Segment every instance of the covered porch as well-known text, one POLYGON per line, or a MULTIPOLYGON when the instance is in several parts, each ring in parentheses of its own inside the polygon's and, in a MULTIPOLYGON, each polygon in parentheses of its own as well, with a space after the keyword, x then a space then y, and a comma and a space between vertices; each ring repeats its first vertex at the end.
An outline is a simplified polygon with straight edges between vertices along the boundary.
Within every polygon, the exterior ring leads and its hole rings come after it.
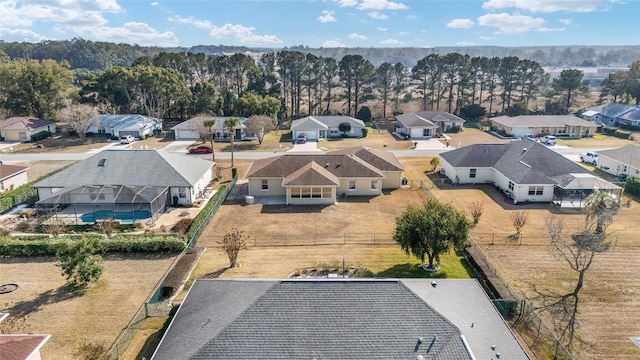
POLYGON ((575 173, 563 176, 556 179, 556 184, 554 188, 553 202, 556 206, 571 208, 582 208, 584 205, 584 200, 596 190, 604 191, 613 197, 619 199, 622 193, 622 188, 616 185, 591 174, 581 173, 575 173))

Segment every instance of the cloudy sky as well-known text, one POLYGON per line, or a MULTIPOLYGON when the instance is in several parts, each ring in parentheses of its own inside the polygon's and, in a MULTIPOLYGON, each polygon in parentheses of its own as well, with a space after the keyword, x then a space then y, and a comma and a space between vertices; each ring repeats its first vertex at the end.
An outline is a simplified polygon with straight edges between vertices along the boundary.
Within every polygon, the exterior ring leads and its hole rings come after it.
POLYGON ((640 0, 351 0, 264 0, 260 1, 238 0, 175 0, 171 1, 119 0, 0 0, 0 40, 36 42, 48 39, 60 40, 78 38, 91 40, 162 46, 185 46, 216 44, 273 47, 304 45, 311 47, 410 47, 494 45, 501 46, 562 45, 640 45, 640 0))

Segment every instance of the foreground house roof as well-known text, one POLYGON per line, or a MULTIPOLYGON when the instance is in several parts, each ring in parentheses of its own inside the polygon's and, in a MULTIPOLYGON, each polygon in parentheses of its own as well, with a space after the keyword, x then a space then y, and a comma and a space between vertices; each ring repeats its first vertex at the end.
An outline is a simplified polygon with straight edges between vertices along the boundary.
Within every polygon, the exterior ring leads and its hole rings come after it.
POLYGON ((152 357, 153 360, 178 359, 415 359, 420 355, 425 359, 455 360, 496 356, 490 345, 496 345, 499 353, 509 359, 528 359, 526 354, 475 280, 445 280, 435 287, 430 285, 430 280, 364 280, 240 280, 198 279, 193 285, 152 357))
POLYGON ((197 157, 193 157, 153 150, 105 150, 75 164, 35 184, 35 188, 62 187, 78 187, 86 185, 111 185, 181 187, 191 187, 212 167, 213 163, 197 157))
POLYGON ((9 178, 15 175, 23 172, 28 170, 30 168, 21 166, 13 165, 8 165, 0 164, 0 180, 5 180, 3 179, 9 178))
POLYGON ((466 167, 471 168, 492 167, 515 183, 522 184, 557 184, 555 178, 569 174, 590 174, 589 171, 545 146, 535 141, 524 139, 504 144, 475 144, 440 154, 443 160, 455 167, 466 167))
POLYGON ((28 131, 47 126, 51 125, 55 125, 55 121, 46 120, 28 117, 12 117, 0 121, 0 130, 5 131, 28 131))
POLYGON ((640 147, 633 145, 628 145, 623 147, 615 149, 599 151, 598 154, 612 159, 621 163, 635 168, 640 169, 640 147))
MULTIPOLYGON (((0 359, 5 360, 17 360, 40 359, 39 351, 46 343, 50 339, 51 335, 37 334, 0 334, 0 359)), ((10 315, 7 313, 0 313, 0 323, 10 315)))

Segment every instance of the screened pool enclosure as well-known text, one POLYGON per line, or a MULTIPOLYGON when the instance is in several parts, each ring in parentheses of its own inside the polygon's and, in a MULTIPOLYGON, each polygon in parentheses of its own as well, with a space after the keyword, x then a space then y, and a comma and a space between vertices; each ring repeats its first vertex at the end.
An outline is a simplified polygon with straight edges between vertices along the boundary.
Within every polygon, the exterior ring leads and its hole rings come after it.
POLYGON ((73 224, 78 225, 99 222, 106 218, 113 218, 121 223, 134 223, 138 220, 153 224, 170 204, 170 196, 169 187, 155 186, 98 185, 87 185, 71 189, 61 189, 49 198, 38 201, 35 205, 40 223, 45 223, 54 217, 59 221, 65 224, 73 224))

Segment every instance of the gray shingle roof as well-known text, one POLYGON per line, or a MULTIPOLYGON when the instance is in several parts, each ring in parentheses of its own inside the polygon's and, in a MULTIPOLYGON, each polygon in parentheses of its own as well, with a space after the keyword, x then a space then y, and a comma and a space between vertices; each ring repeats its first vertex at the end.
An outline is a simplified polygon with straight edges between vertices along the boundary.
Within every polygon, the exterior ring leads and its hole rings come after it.
POLYGON ((307 130, 306 126, 310 126, 311 130, 316 129, 322 129, 322 127, 318 127, 319 124, 323 124, 329 127, 338 127, 340 123, 346 122, 350 123, 352 127, 354 126, 365 127, 364 121, 357 119, 353 118, 349 116, 311 116, 303 118, 292 121, 291 130, 307 130))
POLYGON ((462 119, 455 115, 446 112, 440 111, 419 111, 419 112, 403 114, 396 116, 396 120, 400 122, 407 127, 429 127, 438 126, 437 123, 445 123, 453 121, 458 122, 466 122, 462 119))
POLYGON ((315 162, 322 166, 332 174, 340 178, 353 178, 357 177, 364 178, 379 178, 384 177, 384 173, 380 170, 357 156, 353 155, 338 154, 334 155, 324 154, 320 155, 312 154, 288 154, 280 156, 264 159, 255 160, 247 171, 246 178, 285 178, 310 163, 315 162))
MULTIPOLYGON (((171 128, 171 130, 183 130, 196 131, 203 126, 204 121, 210 119, 214 118, 216 121, 213 127, 214 130, 220 130, 224 129, 224 121, 230 117, 195 117, 180 123, 171 128)), ((235 117, 240 121, 240 125, 235 128, 246 128, 246 123, 248 119, 245 117, 235 117)))
POLYGON ((155 124, 162 124, 163 120, 161 119, 151 117, 138 114, 120 114, 116 115, 99 115, 92 120, 98 121, 105 127, 120 129, 145 129, 155 124))
POLYGON ((628 145, 623 147, 615 149, 599 151, 598 154, 612 159, 619 162, 635 168, 640 169, 640 147, 633 145, 628 145))
POLYGON ((544 126, 564 126, 568 125, 575 126, 596 126, 594 123, 577 117, 573 115, 523 115, 511 117, 504 115, 503 116, 495 117, 490 119, 491 121, 510 127, 537 126, 537 127, 544 126))
POLYGON ((415 359, 419 354, 428 359, 471 359, 460 337, 460 330, 401 282, 396 280, 320 280, 316 281, 288 280, 266 282, 214 280, 196 280, 154 355, 153 360, 177 359, 415 359), (417 347, 419 337, 424 341, 417 347))
POLYGON ((192 186, 213 166, 212 162, 195 157, 152 150, 107 150, 96 154, 69 167, 37 183, 33 187, 77 187, 85 185, 102 185, 157 186, 188 187, 192 186), (97 166, 104 159, 104 166, 97 166))
POLYGON ((590 110, 595 111, 603 115, 614 118, 619 117, 628 112, 634 110, 640 109, 640 107, 632 105, 627 104, 613 103, 601 105, 587 109, 590 110))
POLYGON ((336 186, 340 184, 339 178, 334 175, 322 166, 313 161, 283 179, 283 186, 310 185, 315 185, 322 186, 332 185, 336 186))
POLYGON ((50 125, 55 125, 55 121, 46 120, 28 117, 12 117, 0 121, 0 129, 5 131, 9 130, 18 131, 27 131, 50 125))
POLYGON ((355 147, 329 152, 328 155, 345 154, 353 154, 379 169, 385 171, 402 171, 405 169, 392 152, 378 149, 374 149, 364 146, 355 147))
POLYGON ((492 167, 515 183, 522 184, 552 184, 556 182, 551 178, 572 173, 589 173, 587 170, 541 144, 524 138, 524 140, 514 141, 507 144, 475 144, 440 154, 443 160, 455 167, 492 167))

